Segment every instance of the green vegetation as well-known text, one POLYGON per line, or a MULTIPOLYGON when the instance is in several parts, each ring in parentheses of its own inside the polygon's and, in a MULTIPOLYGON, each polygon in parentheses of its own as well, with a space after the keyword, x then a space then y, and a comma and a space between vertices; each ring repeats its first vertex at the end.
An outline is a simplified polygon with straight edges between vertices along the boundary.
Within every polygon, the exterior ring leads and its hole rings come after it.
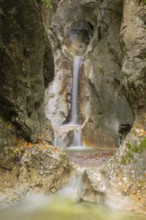
POLYGON ((100 67, 102 68, 99 68, 99 70, 101 74, 101 75, 105 75, 105 73, 104 68, 100 67))
POLYGON ((125 154, 125 155, 122 156, 121 160, 121 164, 126 165, 131 162, 134 158, 133 153, 132 155, 132 151, 131 153, 128 149, 125 154))
POLYGON ((129 143, 126 145, 128 150, 130 150, 132 152, 136 153, 140 153, 144 152, 145 149, 146 151, 146 137, 144 137, 139 144, 133 144, 133 145, 129 143))
POLYGON ((140 144, 133 144, 129 143, 125 146, 127 147, 126 150, 125 155, 123 155, 121 159, 121 163, 124 165, 126 165, 131 162, 134 158, 134 154, 132 153, 143 153, 146 149, 146 137, 145 137, 141 140, 140 144))
POLYGON ((52 8, 52 0, 41 0, 46 6, 48 8, 52 8))

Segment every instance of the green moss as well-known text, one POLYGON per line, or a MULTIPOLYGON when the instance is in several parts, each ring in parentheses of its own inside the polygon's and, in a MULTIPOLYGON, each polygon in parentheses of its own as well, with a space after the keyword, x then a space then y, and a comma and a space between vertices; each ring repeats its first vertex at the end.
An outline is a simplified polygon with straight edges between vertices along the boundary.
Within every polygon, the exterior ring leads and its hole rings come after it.
POLYGON ((121 164, 124 165, 128 164, 127 163, 125 156, 122 156, 121 160, 121 164))
POLYGON ((139 153, 144 151, 145 149, 146 151, 146 137, 145 137, 141 140, 140 144, 133 144, 127 143, 127 145, 126 146, 128 150, 135 153, 139 153))
POLYGON ((48 8, 52 8, 52 0, 41 0, 46 6, 48 8))
POLYGON ((99 68, 99 72, 100 72, 102 76, 103 74, 104 76, 105 72, 103 68, 99 68))
POLYGON ((141 150, 144 151, 146 150, 146 137, 144 138, 143 138, 140 144, 141 145, 139 145, 141 150))
POLYGON ((121 164, 126 165, 131 162, 134 158, 134 157, 131 151, 127 149, 125 153, 126 154, 122 156, 121 160, 121 164))
POLYGON ((143 153, 146 149, 146 137, 145 137, 141 140, 140 144, 135 144, 127 143, 126 148, 125 156, 124 154, 121 159, 121 164, 126 165, 131 162, 134 158, 133 153, 143 153))

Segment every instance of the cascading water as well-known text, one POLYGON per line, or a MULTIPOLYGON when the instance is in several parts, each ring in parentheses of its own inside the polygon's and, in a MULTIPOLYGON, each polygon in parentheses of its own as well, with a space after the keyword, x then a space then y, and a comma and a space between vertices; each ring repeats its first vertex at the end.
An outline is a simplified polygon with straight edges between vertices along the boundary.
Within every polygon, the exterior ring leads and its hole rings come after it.
POLYGON ((74 124, 78 124, 79 122, 79 118, 78 120, 79 114, 78 115, 79 111, 79 107, 78 103, 79 93, 79 84, 80 70, 82 58, 81 56, 74 56, 73 59, 73 74, 72 91, 72 99, 71 116, 71 121, 70 123, 74 125, 74 124))
POLYGON ((74 130, 73 144, 73 146, 82 146, 82 131, 80 130, 74 130))
MULTIPOLYGON (((82 62, 82 56, 74 56, 73 59, 73 73, 72 90, 72 98, 71 115, 71 119, 70 124, 73 125, 79 125, 79 107, 78 103, 79 97, 79 86, 80 74, 80 70, 82 62)), ((81 130, 74 130, 73 141, 73 145, 76 146, 82 146, 82 134, 81 130)))
MULTIPOLYGON (((71 146, 82 146, 82 130, 81 132, 82 126, 80 125, 79 118, 79 89, 80 73, 82 62, 82 56, 73 56, 73 69, 72 86, 72 91, 71 98, 72 96, 71 109, 71 114, 70 112, 71 117, 70 121, 66 124, 59 127, 59 129, 60 129, 67 132, 71 130, 73 131, 73 138, 71 146)), ((58 137, 56 134, 56 138, 54 140, 54 145, 57 146, 63 146, 62 138, 61 140, 60 138, 58 142, 58 137)))
POLYGON ((82 183, 83 185, 82 179, 83 173, 84 175, 85 168, 78 167, 78 169, 77 167, 73 176, 71 176, 69 183, 62 189, 57 193, 60 195, 62 195, 66 197, 72 198, 73 201, 76 201, 80 199, 80 197, 82 189, 82 183))

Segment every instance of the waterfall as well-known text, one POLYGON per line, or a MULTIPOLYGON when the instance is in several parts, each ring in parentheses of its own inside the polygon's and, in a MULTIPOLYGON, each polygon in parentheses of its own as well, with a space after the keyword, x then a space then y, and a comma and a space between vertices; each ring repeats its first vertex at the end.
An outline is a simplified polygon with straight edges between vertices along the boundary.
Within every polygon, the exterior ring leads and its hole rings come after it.
MULTIPOLYGON (((73 59, 73 72, 72 89, 72 99, 71 116, 71 121, 70 123, 74 125, 79 124, 79 106, 78 102, 79 96, 79 87, 80 73, 81 63, 82 57, 80 56, 74 56, 73 59)), ((73 146, 82 146, 82 134, 81 130, 74 130, 73 142, 73 146)))
POLYGON ((69 183, 57 193, 60 195, 64 195, 62 196, 70 198, 75 201, 79 200, 81 195, 82 189, 82 182, 83 184, 82 178, 85 171, 85 168, 78 167, 75 171, 74 175, 72 176, 71 177, 69 183))
POLYGON ((73 146, 82 146, 82 131, 80 130, 74 130, 73 144, 73 146))
MULTIPOLYGON (((68 131, 72 130, 73 132, 73 139, 71 145, 72 146, 82 146, 82 126, 80 125, 79 116, 79 88, 80 74, 80 70, 82 62, 82 56, 73 56, 73 69, 72 86, 72 92, 71 113, 70 112, 71 116, 70 122, 59 127, 58 130, 59 132, 59 129, 67 132, 68 131)), ((57 146, 63 146, 63 144, 62 139, 59 139, 57 134, 56 137, 54 141, 54 145, 57 146)))
POLYGON ((72 91, 72 99, 71 116, 71 124, 78 124, 79 122, 78 118, 79 108, 78 104, 79 90, 79 79, 80 73, 81 61, 82 57, 80 56, 74 56, 73 59, 73 74, 72 91))

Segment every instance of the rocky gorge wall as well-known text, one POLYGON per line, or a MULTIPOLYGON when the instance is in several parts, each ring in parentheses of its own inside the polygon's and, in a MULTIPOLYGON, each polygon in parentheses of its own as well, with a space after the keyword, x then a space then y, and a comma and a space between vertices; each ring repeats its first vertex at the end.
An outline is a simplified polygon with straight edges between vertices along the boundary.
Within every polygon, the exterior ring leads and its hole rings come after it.
MULTIPOLYGON (((41 22, 41 15, 38 6, 28 1, 24 3, 21 1, 14 2, 16 1, 5 2, 1 1, 1 12, 0 27, 1 31, 0 46, 1 66, 0 89, 0 116, 1 120, 0 139, 1 149, 5 147, 16 145, 16 138, 23 138, 28 141, 32 142, 36 142, 44 136, 48 128, 51 132, 51 127, 44 114, 44 109, 43 105, 44 101, 44 89, 53 78, 54 74, 54 63, 49 42, 42 23, 41 22)), ((45 138, 51 143, 52 141, 53 133, 49 132, 45 138)))
POLYGON ((70 170, 70 166, 69 161, 65 154, 49 145, 53 142, 53 130, 49 121, 45 116, 44 109, 44 95, 45 89, 53 79, 54 75, 54 62, 50 45, 43 23, 40 11, 40 6, 37 2, 29 0, 24 1, 20 0, 16 1, 5 1, 1 0, 0 3, 0 177, 1 181, 0 186, 0 204, 6 204, 23 198, 30 193, 38 193, 43 192, 47 194, 55 192, 57 190, 67 182, 70 170), (57 177, 61 174, 61 178, 57 177))
POLYGON ((71 89, 72 85, 73 57, 68 51, 67 47, 67 38, 71 30, 72 24, 79 21, 87 21, 94 27, 93 36, 86 52, 83 57, 80 82, 79 113, 80 122, 83 126, 83 142, 85 146, 104 147, 109 147, 113 148, 118 146, 122 141, 132 126, 134 121, 134 115, 123 91, 121 81, 122 57, 122 50, 119 37, 123 12, 123 1, 70 1, 61 1, 58 5, 57 9, 51 18, 49 25, 47 22, 49 17, 43 11, 44 19, 49 37, 53 50, 55 62, 55 77, 53 82, 46 91, 46 107, 45 109, 46 115, 51 121, 58 139, 58 145, 68 146, 71 141, 66 136, 70 139, 73 135, 63 132, 61 133, 57 131, 57 127, 69 121, 71 106, 71 89), (63 139, 63 143, 59 142, 63 139), (51 109, 48 107, 52 105, 51 109))
MULTIPOLYGON (((9 135, 19 135, 30 141, 37 141, 43 133, 43 129, 45 129, 45 123, 47 125, 45 118, 43 106, 44 98, 44 91, 45 87, 53 78, 54 73, 53 66, 53 60, 49 43, 42 23, 41 22, 41 16, 37 7, 34 3, 27 2, 25 3, 19 2, 15 3, 14 1, 4 2, 2 0, 1 5, 1 45, 1 78, 0 77, 1 83, 0 99, 1 105, 1 120, 3 125, 3 129, 1 129, 1 139, 7 140, 7 131, 5 135, 5 130, 9 130, 7 122, 11 128, 9 135)), ((0 144, 5 145, 2 140, 0 144)), ((5 144, 9 146, 9 143, 5 144)), ((51 142, 51 135, 50 140, 51 142)))
MULTIPOLYGON (((2 204, 18 200, 30 193, 42 192, 46 194, 54 193, 68 181, 72 168, 67 156, 60 149, 47 145, 53 142, 52 129, 44 113, 44 91, 45 93, 45 110, 47 115, 55 129, 69 120, 71 104, 72 58, 66 47, 66 38, 74 21, 86 20, 94 26, 94 33, 83 59, 80 86, 80 122, 83 126, 83 140, 86 145, 90 146, 114 148, 121 145, 114 157, 102 167, 93 169, 86 169, 83 178, 82 200, 93 202, 104 202, 118 204, 118 208, 125 208, 145 213, 146 201, 146 172, 145 168, 146 160, 146 147, 145 92, 145 47, 146 43, 145 16, 146 6, 142 3, 138 4, 137 0, 113 1, 109 0, 99 1, 94 0, 70 1, 55 1, 55 7, 49 10, 43 7, 41 12, 43 17, 42 22, 39 5, 34 1, 8 1, 1 1, 0 22, 1 35, 0 40, 1 70, 0 110, 0 174, 1 178, 0 193, 0 200, 2 204), (52 52, 47 38, 46 31, 52 48, 52 52), (131 128, 131 131, 123 142, 123 140, 131 128), (55 71, 52 69, 55 63, 55 71), (43 21, 46 28, 45 32, 43 21), (53 51, 54 63, 52 56, 53 51)), ((69 146, 73 133, 60 133, 54 130, 62 141, 60 145, 69 146)))
POLYGON ((102 203, 104 201, 108 205, 115 208, 122 208, 138 212, 145 213, 146 203, 146 172, 145 168, 146 160, 146 126, 145 117, 146 113, 145 108, 146 98, 145 85, 145 49, 146 45, 145 14, 145 3, 142 1, 132 1, 128 0, 122 1, 103 1, 76 1, 70 2, 65 1, 60 3, 52 20, 52 28, 48 30, 51 37, 54 30, 52 43, 54 50, 54 54, 57 54, 56 58, 58 62, 55 63, 56 73, 55 79, 52 86, 47 95, 49 101, 62 104, 62 102, 64 107, 60 108, 56 105, 50 112, 46 111, 53 124, 61 125, 65 121, 69 114, 71 101, 66 98, 70 94, 71 76, 72 69, 68 66, 72 63, 72 59, 67 51, 63 40, 70 29, 71 25, 71 21, 84 19, 89 21, 94 27, 94 35, 89 46, 88 51, 84 56, 83 61, 80 95, 80 118, 81 122, 85 122, 83 130, 84 143, 90 146, 114 147, 120 145, 119 149, 113 158, 102 167, 93 169, 86 169, 83 179, 82 200, 86 201, 102 203), (61 79, 61 87, 55 90, 56 85, 58 84, 61 79), (62 62, 65 62, 65 71, 63 68, 62 62), (62 86, 66 88, 63 94, 62 86), (66 20, 69 24, 64 26, 66 20), (59 48, 54 46, 58 44, 59 48), (63 11, 64 7, 67 10, 63 11))
POLYGON ((122 23, 120 34, 120 38, 122 47, 122 72, 121 76, 122 86, 125 92, 128 101, 136 117, 133 127, 113 158, 103 167, 95 170, 91 169, 87 170, 83 181, 87 183, 83 195, 83 200, 93 201, 100 201, 106 200, 107 204, 115 208, 121 207, 125 209, 134 211, 146 214, 146 171, 145 167, 146 161, 146 123, 145 100, 146 96, 145 87, 145 69, 146 65, 144 57, 144 53, 146 45, 145 38, 146 40, 145 19, 145 13, 146 5, 141 1, 140 5, 137 1, 132 1, 126 0, 124 3, 124 7, 122 23))

